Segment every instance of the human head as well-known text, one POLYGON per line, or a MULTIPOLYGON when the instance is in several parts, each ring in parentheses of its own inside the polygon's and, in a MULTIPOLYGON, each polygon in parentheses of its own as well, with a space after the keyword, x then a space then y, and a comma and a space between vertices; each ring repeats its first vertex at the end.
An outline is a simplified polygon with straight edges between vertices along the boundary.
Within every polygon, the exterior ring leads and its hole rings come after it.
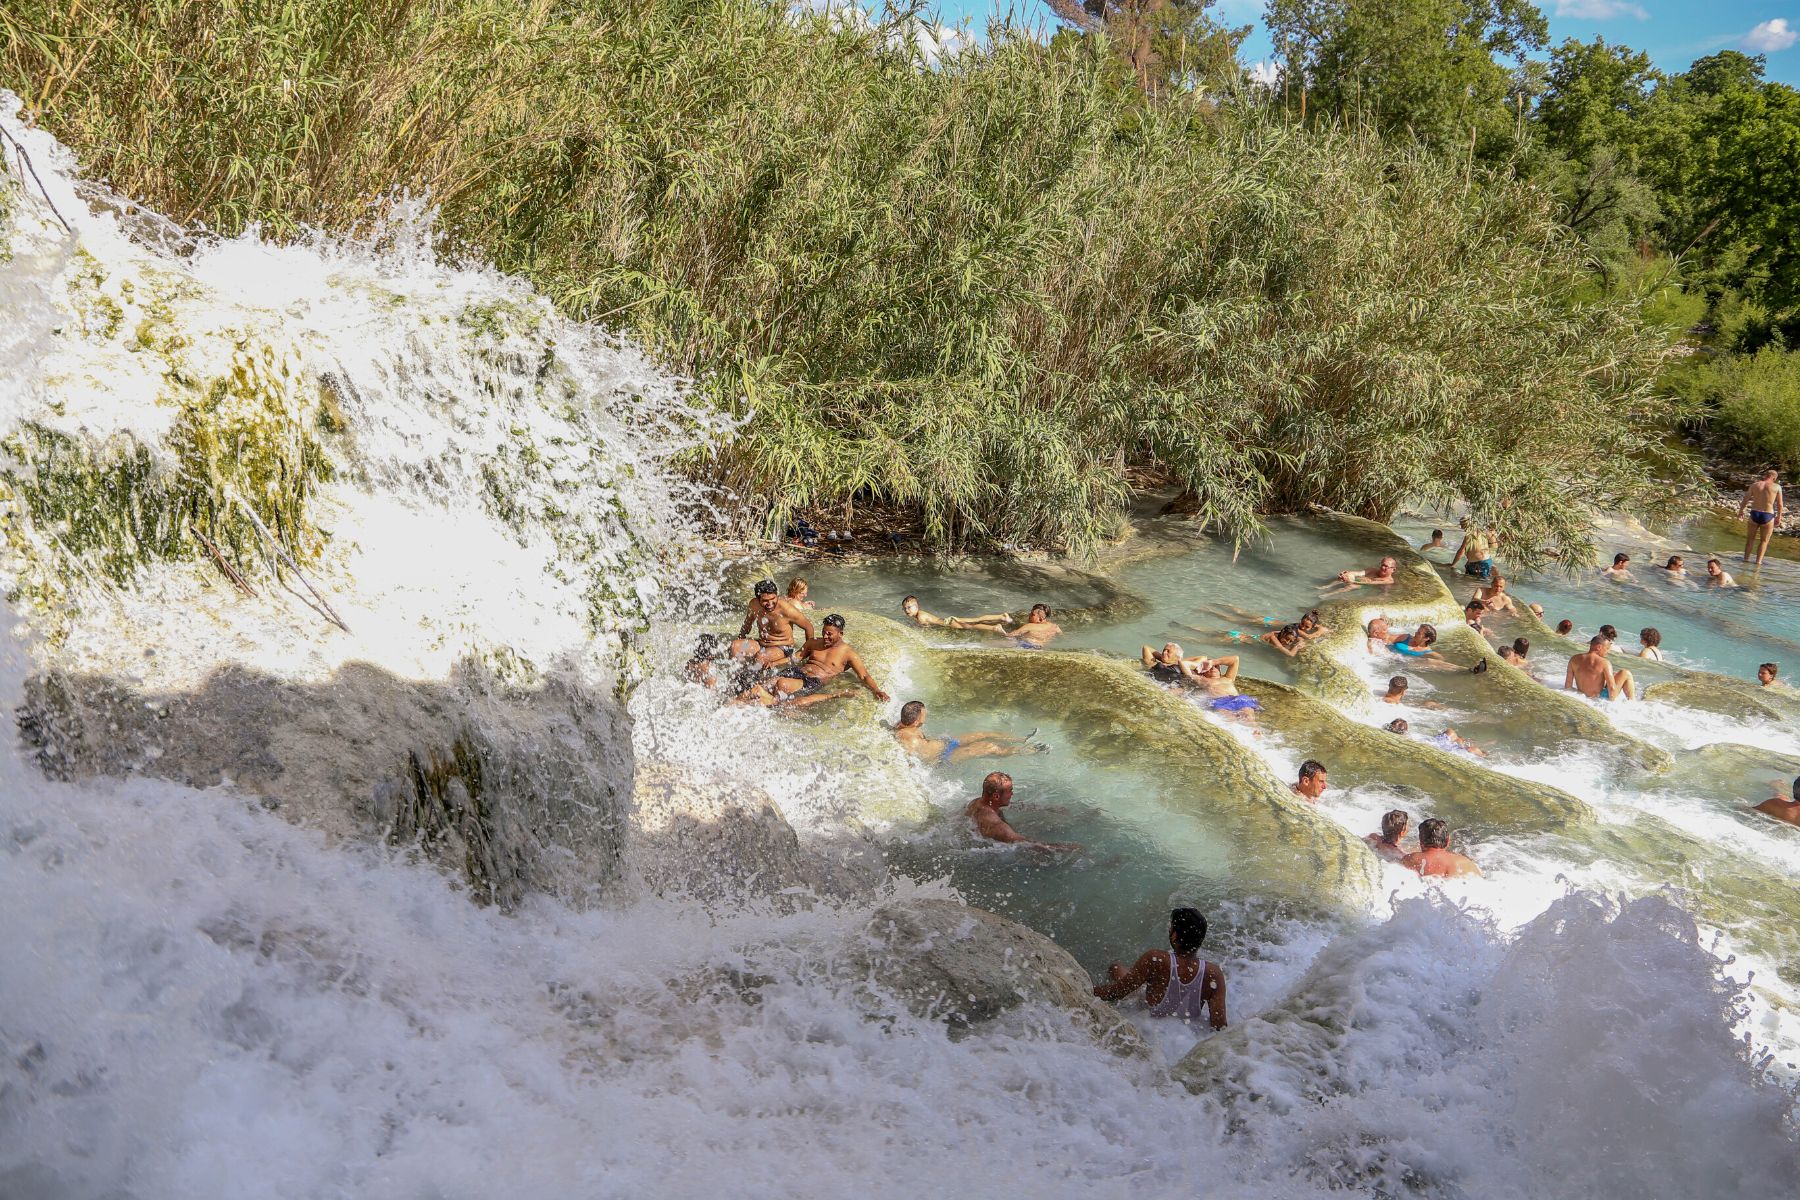
POLYGON ((1308 759, 1300 765, 1297 787, 1300 793, 1316 800, 1327 789, 1328 773, 1324 765, 1318 761, 1308 759))
POLYGON ((1447 822, 1439 818, 1430 818, 1421 822, 1418 832, 1421 849, 1440 848, 1447 848, 1450 840, 1450 830, 1447 822))
POLYGON ((1610 646, 1609 640, 1602 634, 1596 634, 1590 638, 1589 645, 1591 651, 1603 651, 1610 646))
POLYGON ((833 613, 824 618, 820 631, 820 638, 829 645, 834 645, 843 640, 845 627, 845 619, 839 614, 833 613))
POLYGON ((1409 730, 1409 723, 1403 718, 1395 718, 1384 727, 1387 731, 1403 735, 1407 734, 1409 730))
POLYGON ((1482 601, 1472 598, 1465 606, 1465 616, 1474 620, 1479 620, 1484 613, 1486 607, 1482 601))
POLYGON ((915 616, 919 610, 920 605, 916 596, 912 595, 908 595, 902 599, 901 606, 904 614, 910 617, 915 616))
POLYGON ((1522 659, 1528 657, 1530 646, 1529 640, 1523 636, 1515 637, 1512 647, 1515 654, 1522 659))
POLYGON ((1369 621, 1367 628, 1367 634, 1371 637, 1383 636, 1389 630, 1389 620, 1384 616, 1377 616, 1369 621))
POLYGON ((1614 569, 1620 568, 1628 564, 1630 560, 1630 556, 1626 553, 1620 552, 1615 555, 1613 562, 1614 569))
POLYGON ((1299 626, 1292 622, 1281 627, 1277 632, 1278 639, 1286 645, 1291 645, 1299 639, 1300 635, 1299 626))
POLYGON ((1556 627, 1555 632, 1559 635, 1570 635, 1573 631, 1573 624, 1572 620, 1566 618, 1559 621, 1556 627))
POLYGON ((1771 468, 1764 471, 1761 478, 1765 480, 1772 481, 1776 479, 1778 475, 1777 469, 1771 468))
POLYGON ((1531 602, 1527 606, 1533 614, 1541 620, 1544 614, 1544 610, 1542 605, 1536 602, 1531 602))
POLYGON ((1640 630, 1640 643, 1647 647, 1656 647, 1660 645, 1661 637, 1659 630, 1653 627, 1648 627, 1640 630))
POLYGON ((1443 529, 1433 529, 1431 533, 1431 540, 1441 540, 1443 536, 1443 529))
POLYGON ((904 703, 900 711, 900 726, 905 727, 911 727, 921 725, 924 719, 926 707, 922 701, 913 700, 904 703))
POLYGON ((1759 665, 1757 674, 1759 682, 1765 685, 1773 682, 1778 675, 1778 664, 1770 661, 1759 665))
POLYGON ((766 611, 773 611, 779 603, 779 590, 775 582, 771 579, 765 579, 756 583, 754 587, 754 599, 757 604, 766 611))
POLYGON ((1505 577, 1496 572, 1492 578, 1490 587, 1493 592, 1504 592, 1506 587, 1506 582, 1505 577))
POLYGON ((787 598, 797 601, 804 599, 809 590, 808 581, 801 577, 795 577, 789 581, 786 592, 787 598))
POLYGON ((1609 642, 1616 642, 1618 639, 1618 632, 1615 626, 1608 624, 1603 624, 1599 629, 1599 634, 1609 642))
POLYGON ((1180 645, 1171 641, 1165 644, 1162 649, 1162 656, 1166 662, 1178 662, 1183 656, 1183 650, 1180 645))
POLYGON ((1709 557, 1706 561, 1706 569, 1709 575, 1716 575, 1722 573, 1722 567, 1718 559, 1709 557))
POLYGON ((1397 569, 1397 560, 1390 556, 1385 556, 1380 560, 1379 567, 1383 573, 1390 573, 1397 569))
POLYGON ((1045 604, 1039 603, 1033 605, 1028 616, 1032 622, 1049 621, 1052 610, 1045 604))
POLYGON ((1011 776, 1003 772, 996 771, 991 773, 984 778, 982 785, 981 799, 997 808, 1007 806, 1010 802, 1013 789, 1013 782, 1011 776))
POLYGON ((1390 678, 1388 685, 1388 695, 1403 695, 1409 687, 1409 680, 1401 674, 1390 678))
POLYGON ((715 659, 719 656, 719 635, 711 633, 702 633, 698 637, 695 649, 690 662, 698 663, 715 659))
POLYGON ((1678 570, 1683 568, 1684 562, 1683 556, 1679 555, 1671 555, 1665 565, 1665 570, 1678 570))
POLYGON ((1426 648, 1434 644, 1437 639, 1437 632, 1432 624, 1426 623, 1420 625, 1409 640, 1409 644, 1416 649, 1426 648))
POLYGON ((1458 520, 1459 528, 1466 530, 1471 527, 1471 517, 1465 516, 1458 520))
POLYGON ((1381 818, 1381 829, 1382 839, 1389 843, 1396 843, 1405 834, 1410 822, 1409 814, 1404 810, 1390 810, 1381 818))
POLYGON ((1196 909, 1188 907, 1171 910, 1169 926, 1169 942, 1172 949, 1179 955, 1189 955, 1198 951, 1206 936, 1207 924, 1205 917, 1196 909))
POLYGON ((1301 617, 1298 627, 1303 631, 1315 628, 1322 622, 1318 610, 1310 610, 1301 617))

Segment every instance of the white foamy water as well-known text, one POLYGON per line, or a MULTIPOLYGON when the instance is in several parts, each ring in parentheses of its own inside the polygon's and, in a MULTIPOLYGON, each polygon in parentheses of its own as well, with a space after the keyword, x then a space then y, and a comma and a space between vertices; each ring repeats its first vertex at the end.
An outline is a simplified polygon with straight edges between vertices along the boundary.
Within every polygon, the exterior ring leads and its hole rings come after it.
MULTIPOLYGON (((1232 977, 1233 1029, 1213 1038, 1213 1083, 1196 1095, 1170 1082, 1164 1064, 1123 1061, 1086 1042, 1056 1015, 956 1039, 837 964, 842 940, 869 918, 868 899, 799 911, 581 890, 527 891, 511 911, 475 905, 455 873, 388 846, 357 821, 284 820, 231 779, 203 788, 141 775, 56 783, 10 746, 0 761, 0 1195, 12 1200, 304 1197, 727 1197, 868 1195, 1605 1197, 1782 1195, 1799 1169, 1789 1093, 1768 1083, 1758 1051, 1738 1038, 1749 1002, 1691 918, 1658 896, 1621 903, 1504 866, 1460 895, 1390 875, 1394 896, 1361 919, 1275 918, 1262 944, 1218 951, 1232 977)), ((669 457, 717 428, 633 347, 561 319, 518 281, 438 259, 416 218, 371 241, 187 243, 178 254, 148 247, 77 197, 66 159, 43 133, 19 129, 73 238, 15 181, 1 291, 14 318, 0 334, 0 416, 87 437, 166 434, 154 369, 128 348, 134 322, 161 321, 185 332, 196 371, 255 345, 295 391, 331 381, 352 445, 317 501, 330 540, 315 575, 351 631, 331 631, 304 599, 272 589, 244 604, 196 561, 158 560, 128 588, 81 580, 63 662, 162 694, 239 667, 307 687, 364 663, 407 685, 444 685, 471 661, 517 656, 577 695, 638 674, 617 635, 648 625, 642 644, 666 655, 686 634, 669 622, 716 580, 682 507, 702 501, 667 470, 669 457), (116 333, 79 329, 65 297, 82 250, 123 314, 116 333)), ((877 839, 951 799, 851 712, 811 725, 745 709, 721 713, 690 686, 658 677, 633 693, 631 749, 769 794, 809 844, 855 830, 877 839)), ((0 647, 0 701, 17 705, 48 648, 24 627, 0 647)), ((1355 828, 1380 810, 1372 793, 1327 807, 1355 828)), ((1161 1026, 1154 1040, 1171 1061, 1196 1035, 1161 1026)), ((1224 915, 1248 923, 1258 897, 1241 895, 1224 915)), ((891 879, 883 897, 945 891, 891 879)), ((540 732, 547 750, 566 733, 549 715, 540 732)))

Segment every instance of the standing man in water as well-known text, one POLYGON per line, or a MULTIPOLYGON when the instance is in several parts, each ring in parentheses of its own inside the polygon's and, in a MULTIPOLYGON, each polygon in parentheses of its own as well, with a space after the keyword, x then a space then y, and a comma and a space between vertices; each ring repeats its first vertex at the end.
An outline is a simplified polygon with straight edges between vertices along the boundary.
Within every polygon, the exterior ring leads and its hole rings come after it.
POLYGON ((1116 962, 1108 965, 1109 982, 1093 988, 1095 997, 1114 1003, 1143 988, 1150 1015, 1198 1021, 1204 1013, 1214 1031, 1227 1026, 1225 978, 1219 965, 1199 958, 1198 952, 1208 928, 1204 916, 1194 908, 1179 908, 1171 911, 1168 938, 1170 951, 1147 950, 1129 970, 1116 962))
POLYGON ((1800 826, 1800 778, 1796 778, 1790 796, 1782 795, 1782 784, 1779 779, 1773 782, 1774 796, 1755 806, 1755 810, 1779 821, 1800 826))
POLYGON ((729 652, 733 658, 753 660, 760 667, 773 667, 789 662, 799 653, 793 628, 800 627, 808 641, 813 637, 814 630, 810 619, 798 605, 780 595, 776 583, 770 578, 757 583, 738 637, 730 645, 729 652), (750 636, 754 627, 755 637, 750 636))
POLYGON ((1590 641, 1588 650, 1573 656, 1569 659, 1565 676, 1564 690, 1576 690, 1591 699, 1612 699, 1616 695, 1625 699, 1635 699, 1634 681, 1629 670, 1616 671, 1609 665, 1606 655, 1612 644, 1605 636, 1596 634, 1590 641))
POLYGON ((1776 470, 1771 469, 1764 472, 1746 491, 1737 510, 1737 517, 1748 517, 1743 561, 1751 563, 1753 552, 1755 565, 1761 565, 1773 535, 1781 523, 1784 513, 1784 498, 1776 470))
POLYGON ((1449 565, 1453 569, 1459 561, 1465 561, 1464 574, 1487 579, 1493 572, 1492 553, 1497 537, 1491 529, 1484 530, 1481 525, 1470 517, 1464 517, 1459 522, 1463 537, 1449 565))
POLYGON ((1418 831, 1420 850, 1402 856, 1400 864, 1427 877, 1457 877, 1469 875, 1480 876, 1481 872, 1475 863, 1465 856, 1449 849, 1450 831, 1448 823, 1438 817, 1422 821, 1418 831))
POLYGON ((1028 838, 1020 834, 1006 821, 1000 810, 1010 805, 1013 791, 1013 782, 1011 776, 1002 772, 992 772, 983 781, 981 794, 966 806, 965 814, 973 820, 978 834, 983 838, 1003 843, 1023 845, 1030 848, 1057 851, 1077 851, 1081 846, 1073 843, 1047 843, 1028 838))
POLYGON ((852 672, 877 701, 885 702, 889 699, 866 669, 859 655, 844 639, 845 618, 835 612, 824 619, 819 637, 808 640, 799 652, 799 663, 779 671, 766 689, 761 685, 752 690, 750 698, 767 700, 758 694, 765 692, 776 702, 787 702, 799 697, 810 697, 826 683, 847 671, 852 672))

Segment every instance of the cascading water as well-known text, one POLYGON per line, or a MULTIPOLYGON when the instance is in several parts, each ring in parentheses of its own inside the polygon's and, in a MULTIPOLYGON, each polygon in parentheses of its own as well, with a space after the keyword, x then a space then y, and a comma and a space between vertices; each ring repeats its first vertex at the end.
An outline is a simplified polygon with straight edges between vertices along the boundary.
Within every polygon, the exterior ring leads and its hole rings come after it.
MULTIPOLYGON (((1104 769, 1148 773, 1134 858, 1069 869, 988 853, 981 867, 1013 878, 1021 918, 1061 886, 1069 913, 1103 906, 1129 875, 1151 896, 1195 893, 1188 860, 1204 861, 1236 926, 1208 951, 1230 968, 1234 1025, 1169 1074, 1194 1037, 1153 1029, 1157 1050, 1119 1056, 1053 1006, 954 1035, 899 995, 907 963, 861 954, 873 908, 954 893, 881 871, 882 839, 924 823, 927 857, 946 840, 931 816, 953 793, 901 757, 860 699, 814 720, 728 709, 655 664, 681 658, 720 576, 691 519, 704 500, 669 463, 720 430, 638 351, 559 316, 520 282, 434 254, 422 215, 398 213, 371 239, 196 239, 77 182, 62 149, 16 121, 10 97, 0 115, 37 170, 5 177, 0 384, 7 573, 18 626, 0 656, 0 687, 27 735, 0 767, 0 1197, 91 1197, 984 1195, 1523 1196, 1782 1195, 1800 1165, 1789 1095, 1736 1033, 1747 1000, 1675 901, 1575 892, 1507 921, 1416 891, 1376 909, 1270 903, 1259 883, 1284 862, 1278 845, 1241 876, 1204 828, 1231 796, 1160 794, 1135 749, 1104 769)), ((939 679, 919 641, 854 615, 851 633, 892 690, 939 679)), ((1342 838, 1269 810, 1231 836, 1296 840, 1355 892, 1342 838)), ((1220 736, 1207 760, 1246 788, 1269 784, 1259 756, 1220 736)), ((954 663, 981 691, 979 655, 954 663)), ((1044 695, 1045 720, 1075 720, 1044 695)))

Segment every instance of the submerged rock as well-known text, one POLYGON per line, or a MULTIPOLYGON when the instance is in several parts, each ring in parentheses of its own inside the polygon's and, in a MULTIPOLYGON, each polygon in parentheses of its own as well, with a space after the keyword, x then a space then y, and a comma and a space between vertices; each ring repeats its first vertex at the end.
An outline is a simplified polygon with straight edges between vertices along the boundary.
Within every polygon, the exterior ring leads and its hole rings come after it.
POLYGON ((1000 1023, 1011 1029, 1059 1014, 1101 1046, 1121 1056, 1151 1058, 1155 1054, 1130 1021, 1092 995, 1092 983, 1072 955, 1042 934, 991 913, 948 900, 925 899, 893 904, 877 910, 861 934, 845 947, 845 967, 897 998, 917 1017, 943 1021, 955 1036, 1000 1023))

